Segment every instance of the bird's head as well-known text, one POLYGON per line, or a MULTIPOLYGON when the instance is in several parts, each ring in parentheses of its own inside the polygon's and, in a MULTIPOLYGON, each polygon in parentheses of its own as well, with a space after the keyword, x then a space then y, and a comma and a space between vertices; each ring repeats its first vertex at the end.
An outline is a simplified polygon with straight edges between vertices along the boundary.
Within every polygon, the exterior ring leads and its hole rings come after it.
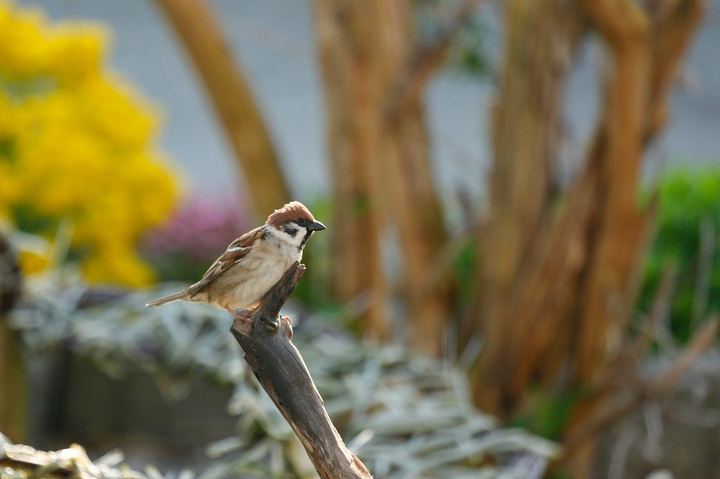
POLYGON ((327 228, 320 222, 315 220, 310 211, 301 203, 297 201, 294 201, 289 203, 277 210, 268 217, 267 224, 270 228, 274 228, 279 236, 288 242, 302 249, 307 241, 315 231, 325 230, 327 228))

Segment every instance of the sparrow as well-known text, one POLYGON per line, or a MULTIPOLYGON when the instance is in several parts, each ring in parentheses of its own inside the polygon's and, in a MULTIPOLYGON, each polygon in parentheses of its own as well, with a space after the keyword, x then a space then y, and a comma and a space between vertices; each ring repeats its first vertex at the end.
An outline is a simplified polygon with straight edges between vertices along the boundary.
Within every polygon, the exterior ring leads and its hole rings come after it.
POLYGON ((300 202, 294 201, 287 204, 270 215, 264 225, 252 230, 233 241, 226 250, 210 267, 201 280, 181 291, 146 304, 146 307, 160 306, 180 300, 203 303, 221 309, 243 310, 250 309, 257 304, 268 291, 279 281, 295 262, 301 260, 305 245, 315 231, 326 230, 325 226, 314 218, 308 209, 300 202))

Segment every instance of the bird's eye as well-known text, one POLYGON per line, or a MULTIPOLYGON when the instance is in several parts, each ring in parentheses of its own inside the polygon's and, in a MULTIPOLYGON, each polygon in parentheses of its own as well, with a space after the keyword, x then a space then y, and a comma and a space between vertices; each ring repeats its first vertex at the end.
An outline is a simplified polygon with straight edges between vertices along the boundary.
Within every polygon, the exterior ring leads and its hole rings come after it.
POLYGON ((304 218, 299 218, 297 221, 298 225, 303 226, 305 225, 306 221, 304 218))

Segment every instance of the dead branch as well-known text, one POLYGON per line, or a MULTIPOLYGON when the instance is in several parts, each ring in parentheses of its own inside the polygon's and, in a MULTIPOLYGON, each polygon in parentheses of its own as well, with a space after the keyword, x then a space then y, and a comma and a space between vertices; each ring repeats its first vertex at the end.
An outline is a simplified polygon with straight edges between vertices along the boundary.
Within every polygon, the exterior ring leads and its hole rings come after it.
POLYGON ((117 451, 111 452, 95 464, 90 460, 84 448, 76 444, 62 450, 49 452, 37 450, 26 445, 14 444, 3 441, 2 435, 0 435, 0 468, 3 472, 2 477, 62 478, 95 477, 111 477, 119 479, 134 479, 145 478, 148 477, 132 470, 125 465, 118 464, 123 460, 122 454, 117 451))
POLYGON ((233 311, 235 319, 231 332, 244 351, 244 356, 260 383, 299 438, 321 478, 371 478, 370 473, 361 461, 348 450, 324 408, 323 402, 300 354, 291 341, 292 329, 289 321, 279 317, 279 311, 294 290, 305 270, 304 266, 297 262, 263 299, 258 307, 251 311, 233 311))

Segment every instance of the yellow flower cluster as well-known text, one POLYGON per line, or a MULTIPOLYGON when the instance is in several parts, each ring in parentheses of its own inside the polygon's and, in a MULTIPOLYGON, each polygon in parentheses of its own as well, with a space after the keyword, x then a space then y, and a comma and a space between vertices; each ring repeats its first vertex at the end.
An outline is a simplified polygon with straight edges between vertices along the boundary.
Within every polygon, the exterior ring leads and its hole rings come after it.
POLYGON ((87 280, 136 286, 148 284, 154 280, 152 271, 136 253, 135 244, 146 229, 163 221, 174 206, 177 192, 174 178, 151 143, 156 131, 156 114, 119 80, 103 71, 107 35, 101 28, 82 25, 50 25, 38 12, 18 9, 6 1, 0 0, 0 216, 9 219, 20 229, 52 238, 61 220, 69 220, 73 226, 72 251, 81 261, 87 280))

